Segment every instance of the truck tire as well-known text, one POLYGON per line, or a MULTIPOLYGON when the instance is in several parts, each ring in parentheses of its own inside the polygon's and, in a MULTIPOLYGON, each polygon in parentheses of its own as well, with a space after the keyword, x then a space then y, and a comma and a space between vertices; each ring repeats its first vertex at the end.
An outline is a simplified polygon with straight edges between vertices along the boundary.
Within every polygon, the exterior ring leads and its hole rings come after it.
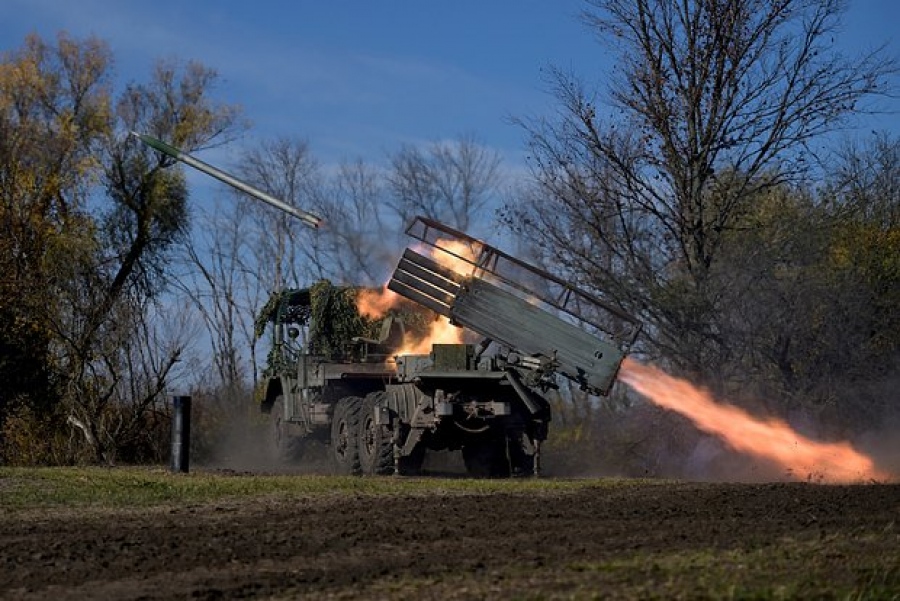
POLYGON ((518 430, 511 430, 506 432, 506 438, 511 474, 514 477, 525 477, 534 475, 534 447, 524 431, 518 430))
POLYGON ((362 473, 369 475, 383 475, 392 474, 394 470, 394 447, 392 433, 386 426, 376 424, 376 411, 379 403, 386 398, 386 393, 381 391, 368 394, 362 405, 359 434, 360 434, 359 449, 359 454, 362 473))
POLYGON ((359 416, 363 399, 351 396, 340 399, 335 405, 332 423, 331 442, 331 455, 334 471, 340 475, 356 475, 361 474, 359 450, 359 416))
POLYGON ((271 458, 278 463, 284 463, 292 459, 293 451, 293 442, 287 432, 287 428, 284 422, 285 407, 284 396, 280 395, 276 397, 269 413, 269 442, 271 453, 271 458))

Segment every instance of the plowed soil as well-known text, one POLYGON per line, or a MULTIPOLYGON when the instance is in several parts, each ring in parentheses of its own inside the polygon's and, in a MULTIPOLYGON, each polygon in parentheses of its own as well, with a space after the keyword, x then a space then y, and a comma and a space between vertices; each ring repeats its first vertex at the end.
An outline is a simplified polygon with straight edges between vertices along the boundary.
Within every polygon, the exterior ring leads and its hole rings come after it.
POLYGON ((394 495, 317 495, 305 498, 251 498, 185 506, 169 505, 147 509, 57 509, 0 515, 0 599, 106 599, 333 598, 342 599, 649 598, 747 596, 766 598, 898 598, 900 594, 900 485, 830 486, 811 484, 729 484, 601 481, 561 492, 474 494, 456 492, 394 495))

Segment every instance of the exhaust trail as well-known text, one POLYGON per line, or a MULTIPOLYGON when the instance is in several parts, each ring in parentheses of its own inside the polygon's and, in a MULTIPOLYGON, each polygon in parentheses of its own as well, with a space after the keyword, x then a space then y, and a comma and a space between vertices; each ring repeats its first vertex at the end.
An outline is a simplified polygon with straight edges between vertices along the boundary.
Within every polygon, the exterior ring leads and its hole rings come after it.
POLYGON ((716 436, 736 451, 774 462, 795 478, 826 483, 881 482, 892 480, 895 476, 877 468, 872 458, 855 450, 850 443, 846 441, 827 443, 812 440, 795 431, 785 422, 776 418, 756 418, 737 406, 719 403, 706 391, 683 379, 674 377, 655 367, 643 364, 628 357, 623 362, 617 378, 658 406, 678 413, 690 419, 700 430, 716 436))

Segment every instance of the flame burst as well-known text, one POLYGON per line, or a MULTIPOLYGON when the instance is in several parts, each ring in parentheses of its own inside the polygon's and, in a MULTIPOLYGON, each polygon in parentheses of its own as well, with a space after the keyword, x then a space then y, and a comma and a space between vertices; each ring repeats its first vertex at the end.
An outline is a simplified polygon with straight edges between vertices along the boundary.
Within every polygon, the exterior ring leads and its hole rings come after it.
POLYGON ((807 474, 811 479, 831 483, 852 482, 868 480, 889 480, 890 476, 876 468, 872 459, 856 451, 848 442, 824 443, 811 440, 794 431, 788 424, 781 420, 756 418, 738 407, 717 403, 707 392, 697 388, 685 380, 673 377, 652 366, 643 365, 626 357, 618 378, 659 406, 679 413, 692 420, 699 429, 719 437, 733 449, 775 462, 797 478, 807 474))
MULTIPOLYGON (((446 317, 440 316, 431 324, 428 332, 423 336, 417 336, 411 332, 407 332, 399 349, 395 351, 396 355, 431 353, 431 344, 455 344, 464 342, 464 332, 462 328, 452 325, 446 317)), ((449 252, 430 252, 431 257, 439 263, 457 273, 465 274, 472 269, 472 264, 465 259, 472 260, 479 249, 455 240, 440 239, 435 242, 439 248, 449 252)), ((361 290, 357 297, 357 307, 360 314, 372 319, 377 319, 386 315, 390 309, 398 308, 405 299, 385 287, 379 290, 361 290)))
POLYGON ((364 289, 359 291, 356 302, 359 313, 364 316, 371 319, 377 319, 383 317, 390 309, 398 307, 401 301, 401 297, 392 291, 384 287, 380 289, 364 289))
POLYGON ((431 257, 441 265, 459 274, 466 275, 470 274, 473 269, 473 263, 477 254, 481 251, 481 246, 473 243, 468 244, 458 240, 440 238, 435 241, 435 246, 439 249, 446 252, 431 252, 431 257))
MULTIPOLYGON (((430 324, 429 331, 423 336, 418 336, 414 333, 407 331, 403 339, 402 345, 394 353, 395 355, 416 354, 424 354, 431 353, 431 344, 452 343, 463 343, 463 330, 451 324, 447 318, 440 317, 430 324)), ((357 307, 361 315, 365 316, 371 319, 378 319, 385 316, 389 310, 399 308, 404 299, 399 295, 385 287, 377 290, 361 290, 357 297, 357 307)))

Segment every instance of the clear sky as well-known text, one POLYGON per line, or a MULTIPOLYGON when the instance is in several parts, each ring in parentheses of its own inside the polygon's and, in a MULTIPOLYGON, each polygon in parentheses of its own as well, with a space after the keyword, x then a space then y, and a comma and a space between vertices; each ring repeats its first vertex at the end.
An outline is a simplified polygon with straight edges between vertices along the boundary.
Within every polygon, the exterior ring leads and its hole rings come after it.
MULTIPOLYGON (((20 47, 27 33, 34 31, 49 40, 62 29, 79 38, 93 34, 110 43, 120 80, 147 81, 153 63, 160 58, 194 59, 218 71, 223 81, 216 98, 243 106, 256 138, 269 138, 282 134, 307 138, 315 155, 324 162, 358 157, 377 162, 401 144, 434 141, 471 133, 487 146, 499 151, 508 167, 521 162, 523 141, 520 129, 508 122, 510 117, 550 113, 554 108, 540 71, 550 64, 570 70, 601 86, 608 61, 605 50, 577 19, 582 0, 297 0, 292 2, 216 0, 0 0, 0 51, 20 47)), ((846 52, 855 52, 885 42, 895 55, 900 55, 900 0, 851 0, 843 35, 838 41, 846 52)), ((871 126, 898 131, 899 114, 871 126)))

